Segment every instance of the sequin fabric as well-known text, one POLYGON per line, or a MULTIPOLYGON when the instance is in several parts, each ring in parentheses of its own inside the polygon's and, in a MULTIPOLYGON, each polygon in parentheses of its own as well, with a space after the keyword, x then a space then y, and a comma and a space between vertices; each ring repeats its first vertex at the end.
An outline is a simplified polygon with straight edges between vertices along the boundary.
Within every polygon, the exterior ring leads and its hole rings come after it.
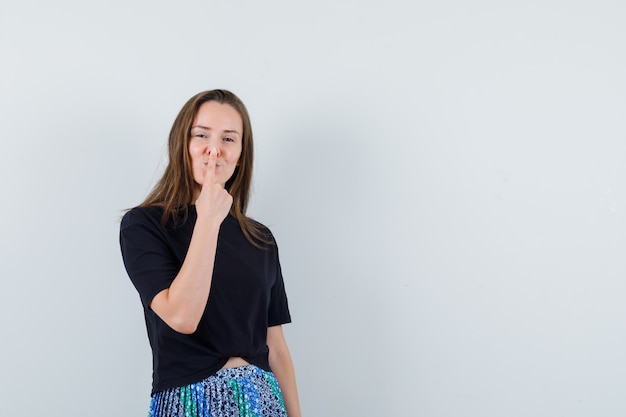
POLYGON ((251 365, 241 367, 224 369, 200 382, 155 393, 152 398, 150 406, 149 417, 287 417, 281 390, 275 377, 272 373, 251 365))

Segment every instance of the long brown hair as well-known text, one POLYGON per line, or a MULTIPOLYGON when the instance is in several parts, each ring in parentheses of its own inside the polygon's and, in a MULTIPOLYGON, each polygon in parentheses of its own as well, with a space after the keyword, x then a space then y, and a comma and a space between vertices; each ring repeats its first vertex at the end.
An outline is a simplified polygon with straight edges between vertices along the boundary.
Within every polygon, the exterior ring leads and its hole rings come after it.
POLYGON ((239 114, 243 123, 242 148, 239 164, 232 176, 225 184, 225 188, 233 197, 233 204, 229 213, 236 218, 247 240, 257 247, 262 247, 267 244, 271 244, 272 240, 267 231, 256 222, 245 215, 249 199, 253 164, 253 137, 250 119, 246 108, 242 101, 234 94, 227 90, 217 89, 199 93, 188 100, 177 115, 169 134, 168 147, 169 161, 162 177, 140 207, 158 206, 163 208, 162 224, 164 228, 171 220, 175 226, 187 219, 189 205, 193 203, 194 188, 198 187, 193 177, 190 159, 189 150, 190 131, 195 117, 201 105, 207 102, 212 101, 232 106, 239 114))

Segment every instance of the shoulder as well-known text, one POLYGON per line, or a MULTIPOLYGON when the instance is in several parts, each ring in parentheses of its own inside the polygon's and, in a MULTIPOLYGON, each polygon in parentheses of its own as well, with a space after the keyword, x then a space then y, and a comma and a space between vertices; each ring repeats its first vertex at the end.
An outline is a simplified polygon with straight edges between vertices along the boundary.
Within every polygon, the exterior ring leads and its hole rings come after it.
POLYGON ((121 222, 121 229, 125 229, 130 227, 144 225, 157 225, 160 223, 163 213, 163 208, 153 206, 147 207, 139 207, 136 207, 129 210, 123 215, 121 222))
POLYGON ((276 245, 276 240, 274 235, 268 226, 256 220, 249 217, 247 218, 253 228, 255 228, 260 234, 263 237, 274 245, 276 245))
POLYGON ((224 224, 230 225, 230 230, 237 230, 237 233, 243 236, 251 245, 255 246, 259 249, 268 249, 276 246, 276 242, 273 234, 268 227, 248 216, 244 216, 239 218, 231 214, 225 219, 224 224))
POLYGON ((248 217, 247 218, 251 225, 264 232, 267 233, 271 234, 271 230, 267 226, 260 222, 252 218, 248 217))

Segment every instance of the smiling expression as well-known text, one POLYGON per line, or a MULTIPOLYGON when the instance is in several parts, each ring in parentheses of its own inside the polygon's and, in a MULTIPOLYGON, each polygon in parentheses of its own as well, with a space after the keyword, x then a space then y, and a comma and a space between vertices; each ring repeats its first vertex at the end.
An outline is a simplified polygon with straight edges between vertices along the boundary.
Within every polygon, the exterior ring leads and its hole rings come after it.
POLYGON ((214 101, 209 101, 201 105, 192 123, 189 145, 189 152, 194 180, 199 186, 194 196, 195 200, 203 183, 207 167, 208 157, 212 150, 216 151, 217 156, 215 172, 215 180, 223 186, 232 176, 239 163, 242 150, 243 126, 241 116, 232 106, 214 101))

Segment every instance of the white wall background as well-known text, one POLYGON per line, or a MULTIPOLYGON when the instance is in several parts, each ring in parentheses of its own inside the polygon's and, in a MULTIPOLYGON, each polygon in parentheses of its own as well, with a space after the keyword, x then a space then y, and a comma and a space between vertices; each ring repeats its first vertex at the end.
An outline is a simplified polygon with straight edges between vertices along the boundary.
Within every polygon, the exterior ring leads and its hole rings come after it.
POLYGON ((25 1, 0 4, 0 180, 2 184, 0 250, 1 416, 139 416, 147 414, 151 361, 139 300, 122 266, 117 239, 120 210, 140 203, 161 173, 168 130, 183 102, 199 91, 224 86, 241 96, 252 114, 257 149, 255 191, 250 214, 273 228, 279 242, 294 322, 285 328, 297 369, 302 406, 306 416, 626 416, 626 279, 626 4, 620 1, 328 1, 180 1, 25 1))

